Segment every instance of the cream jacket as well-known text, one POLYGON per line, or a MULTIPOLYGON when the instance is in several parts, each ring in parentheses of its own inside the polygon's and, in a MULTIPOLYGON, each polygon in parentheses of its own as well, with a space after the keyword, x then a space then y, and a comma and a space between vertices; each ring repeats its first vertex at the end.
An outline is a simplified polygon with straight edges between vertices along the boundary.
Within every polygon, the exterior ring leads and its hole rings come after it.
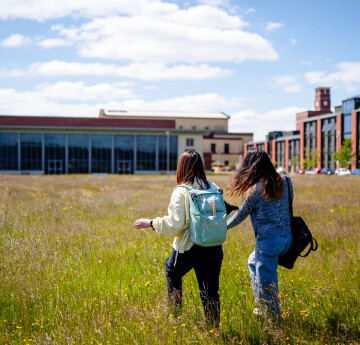
MULTIPOLYGON (((153 226, 156 231, 156 233, 167 237, 175 237, 173 244, 173 248, 180 253, 183 253, 191 248, 193 244, 190 240, 188 227, 190 218, 189 203, 189 194, 186 188, 177 186, 173 191, 168 209, 168 215, 163 217, 158 217, 153 220, 153 226)), ((206 189, 203 182, 195 179, 193 186, 198 189, 206 189)), ((216 184, 209 182, 211 188, 219 188, 216 184)))

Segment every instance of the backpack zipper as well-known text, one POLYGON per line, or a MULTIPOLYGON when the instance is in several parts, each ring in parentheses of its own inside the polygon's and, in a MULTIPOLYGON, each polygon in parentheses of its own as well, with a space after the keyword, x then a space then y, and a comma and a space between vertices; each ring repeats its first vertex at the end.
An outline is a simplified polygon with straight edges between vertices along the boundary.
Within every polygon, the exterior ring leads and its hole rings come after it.
POLYGON ((208 229, 208 225, 213 226, 221 225, 227 223, 227 221, 221 223, 211 224, 212 223, 208 224, 207 224, 206 220, 205 222, 208 229))

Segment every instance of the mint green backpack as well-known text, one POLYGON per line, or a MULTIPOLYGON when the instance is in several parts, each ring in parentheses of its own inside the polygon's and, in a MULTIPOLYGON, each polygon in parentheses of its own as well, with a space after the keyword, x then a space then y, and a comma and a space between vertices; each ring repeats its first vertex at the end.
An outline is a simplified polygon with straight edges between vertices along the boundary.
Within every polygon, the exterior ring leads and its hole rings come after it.
POLYGON ((197 189, 191 185, 181 185, 178 187, 184 187, 188 190, 190 206, 190 220, 189 224, 190 240, 195 244, 206 247, 220 245, 225 242, 227 230, 227 214, 222 189, 205 189, 203 190, 197 189))

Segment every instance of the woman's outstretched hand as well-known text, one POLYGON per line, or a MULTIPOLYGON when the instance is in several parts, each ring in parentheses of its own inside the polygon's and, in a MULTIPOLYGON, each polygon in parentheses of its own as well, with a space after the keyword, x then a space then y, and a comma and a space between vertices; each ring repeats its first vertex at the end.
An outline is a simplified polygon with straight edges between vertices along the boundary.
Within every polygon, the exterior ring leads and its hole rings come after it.
POLYGON ((133 227, 134 228, 138 229, 143 228, 149 228, 150 226, 150 221, 152 220, 148 219, 144 219, 144 218, 142 219, 138 219, 134 222, 133 227))

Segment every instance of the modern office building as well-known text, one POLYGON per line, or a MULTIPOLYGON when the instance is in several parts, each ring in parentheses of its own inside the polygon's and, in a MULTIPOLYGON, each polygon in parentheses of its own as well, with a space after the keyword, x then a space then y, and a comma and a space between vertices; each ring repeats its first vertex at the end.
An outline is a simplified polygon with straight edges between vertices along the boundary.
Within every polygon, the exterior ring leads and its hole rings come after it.
MULTIPOLYGON (((99 118, 40 116, 0 116, 0 173, 29 174, 114 173, 120 174, 131 173, 158 173, 175 172, 178 158, 185 150, 196 150, 203 156, 209 167, 214 156, 209 152, 204 152, 204 135, 215 132, 227 133, 229 116, 222 113, 179 113, 108 111, 101 110, 99 118)), ((238 159, 242 159, 244 151, 239 149, 236 153, 238 159)), ((243 149, 245 139, 238 137, 243 149)), ((252 134, 247 133, 246 139, 252 138, 252 134)))
POLYGON ((324 87, 320 87, 315 90, 315 111, 307 111, 296 114, 296 130, 291 133, 283 132, 270 132, 265 141, 250 142, 245 145, 245 153, 252 147, 259 147, 264 149, 276 163, 278 167, 282 167, 288 172, 293 172, 297 168, 303 166, 306 152, 317 154, 318 158, 317 168, 327 168, 334 169, 340 166, 333 160, 333 153, 339 150, 342 144, 344 139, 352 139, 352 150, 354 157, 351 167, 353 169, 360 167, 360 141, 359 137, 360 125, 359 119, 360 107, 360 96, 346 99, 342 101, 342 105, 336 106, 334 113, 330 111, 330 88, 324 87))
MULTIPOLYGON (((236 168, 243 161, 244 147, 244 143, 253 139, 253 133, 236 133, 228 131, 228 123, 230 116, 221 112, 217 113, 167 112, 133 111, 118 111, 106 110, 100 109, 100 118, 137 119, 145 119, 149 120, 153 119, 161 120, 165 119, 175 121, 175 128, 180 131, 187 131, 186 138, 186 143, 190 143, 195 139, 188 135, 196 131, 202 131, 203 135, 201 143, 199 140, 196 150, 203 153, 204 162, 206 170, 211 170, 213 163, 231 168, 236 168), (201 149, 197 147, 202 144, 201 149)), ((184 152, 184 147, 180 145, 179 153, 184 152)))

